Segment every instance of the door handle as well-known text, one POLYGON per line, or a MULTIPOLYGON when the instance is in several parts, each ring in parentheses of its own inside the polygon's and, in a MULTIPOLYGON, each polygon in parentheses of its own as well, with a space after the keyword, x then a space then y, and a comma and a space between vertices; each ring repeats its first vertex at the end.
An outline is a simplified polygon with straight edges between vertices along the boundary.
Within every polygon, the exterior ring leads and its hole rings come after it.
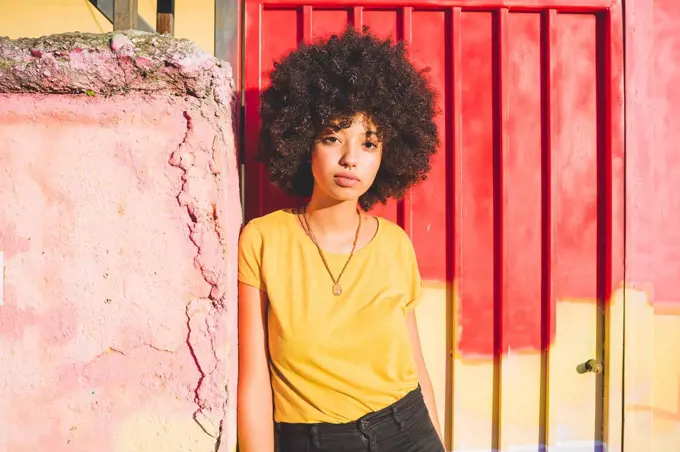
POLYGON ((577 368, 577 372, 580 374, 588 373, 589 372, 597 374, 601 374, 603 371, 603 364, 599 361, 594 359, 590 359, 585 362, 578 365, 577 368))

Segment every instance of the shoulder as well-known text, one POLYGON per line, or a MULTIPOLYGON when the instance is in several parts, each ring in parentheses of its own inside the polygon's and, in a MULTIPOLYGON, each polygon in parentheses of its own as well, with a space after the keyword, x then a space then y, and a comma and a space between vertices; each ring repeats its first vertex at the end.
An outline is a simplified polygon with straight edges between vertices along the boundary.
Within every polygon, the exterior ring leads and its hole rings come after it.
POLYGON ((282 234, 287 234, 293 219, 293 212, 289 209, 281 209, 253 219, 246 223, 242 229, 240 240, 241 242, 255 240, 262 242, 282 234))
POLYGON ((396 254, 393 265, 399 266, 403 272, 403 276, 404 280, 408 286, 408 297, 409 301, 406 306, 413 306, 417 305, 422 287, 422 283, 417 258, 413 244, 409 236, 403 228, 397 224, 388 220, 381 218, 380 224, 383 234, 383 242, 390 252, 396 254))
POLYGON ((381 242, 386 246, 396 251, 403 258, 407 259, 414 256, 414 248, 411 240, 409 236, 403 228, 397 224, 385 218, 379 217, 379 233, 382 234, 381 242))
POLYGON ((243 228, 243 233, 256 230, 263 234, 265 234, 274 230, 279 230, 287 224, 293 214, 290 209, 280 209, 265 215, 252 219, 248 222, 247 222, 243 228))
POLYGON ((260 266, 263 262, 265 253, 267 249, 276 249, 279 242, 277 238, 286 233, 287 226, 290 222, 290 211, 279 210, 251 220, 242 228, 238 241, 239 273, 248 281, 253 281, 262 279, 262 275, 258 275, 260 266), (257 278, 254 275, 258 274, 257 278))
POLYGON ((379 227, 384 237, 391 241, 393 245, 404 245, 411 246, 411 241, 408 235, 401 226, 385 218, 379 217, 379 227))

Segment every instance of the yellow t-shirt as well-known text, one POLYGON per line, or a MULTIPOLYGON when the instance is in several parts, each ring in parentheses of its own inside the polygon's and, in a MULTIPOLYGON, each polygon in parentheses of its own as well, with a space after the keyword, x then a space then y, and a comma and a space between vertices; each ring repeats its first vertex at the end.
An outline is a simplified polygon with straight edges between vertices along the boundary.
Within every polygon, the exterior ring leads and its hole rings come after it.
MULTIPOLYGON (((314 244, 301 228, 297 217, 290 210, 280 210, 248 222, 242 232, 239 245, 239 281, 266 291, 269 299, 268 322, 268 338, 275 421, 290 423, 341 423, 353 421, 368 413, 390 405, 418 386, 417 369, 413 359, 405 319, 406 309, 411 309, 420 301, 422 288, 414 250, 409 238, 399 226, 380 218, 377 232, 368 244, 355 252, 340 281, 343 293, 336 297, 332 292, 333 282, 314 244)), ((323 252, 335 278, 349 256, 323 252)))

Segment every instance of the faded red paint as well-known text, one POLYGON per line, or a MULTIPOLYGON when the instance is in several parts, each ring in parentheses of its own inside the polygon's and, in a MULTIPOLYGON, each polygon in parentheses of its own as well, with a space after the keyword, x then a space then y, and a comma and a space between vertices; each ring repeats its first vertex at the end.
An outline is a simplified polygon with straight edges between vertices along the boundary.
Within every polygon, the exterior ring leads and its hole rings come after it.
POLYGON ((680 277, 680 201, 677 194, 680 183, 680 155, 678 148, 680 109, 680 3, 674 0, 626 0, 626 283, 632 296, 626 298, 626 348, 624 389, 625 405, 622 436, 626 450, 680 450, 680 393, 680 362, 677 357, 680 344, 680 293, 677 288, 680 277))
MULTIPOLYGON (((608 38, 615 14, 569 14, 547 9, 551 2, 480 2, 428 3, 438 8, 419 9, 422 3, 379 2, 381 9, 352 6, 338 1, 303 3, 295 9, 272 2, 248 1, 247 54, 263 56, 246 60, 246 216, 250 218, 296 203, 268 184, 262 166, 254 161, 257 137, 257 92, 268 83, 268 74, 275 60, 294 48, 299 42, 341 31, 348 24, 367 25, 380 35, 406 40, 416 66, 430 68, 429 76, 438 90, 441 114, 437 117, 442 143, 427 181, 414 188, 402 201, 376 207, 373 212, 399 223, 410 235, 417 250, 421 272, 427 280, 453 282, 460 298, 458 350, 466 356, 487 356, 512 349, 540 350, 548 347, 554 336, 556 300, 592 302, 605 299, 622 281, 622 180, 621 140, 610 136, 621 133, 620 119, 610 107, 621 99, 610 94, 619 90, 620 71, 609 71, 611 61, 621 60, 620 45, 608 38), (491 12, 456 8, 494 7, 491 12), (261 42, 258 36, 277 36, 261 42), (498 6, 511 5, 510 12, 498 6), (536 12, 518 12, 534 8, 536 12)), ((581 13, 601 7, 596 1, 581 5, 581 13)), ((580 8, 574 3, 560 6, 562 12, 580 8)))
POLYGON ((24 252, 28 250, 30 246, 30 239, 22 236, 18 233, 15 226, 5 220, 4 222, 0 224, 0 247, 1 245, 6 258, 10 258, 16 254, 24 252))
POLYGON ((680 115, 680 14, 680 2, 673 0, 634 0, 627 12, 631 27, 628 32, 630 45, 627 54, 627 84, 632 88, 627 91, 627 123, 626 280, 631 286, 648 291, 653 302, 660 304, 680 304, 678 285, 680 278, 680 198, 677 191, 680 186, 680 154, 678 150, 680 131, 677 126, 680 115))

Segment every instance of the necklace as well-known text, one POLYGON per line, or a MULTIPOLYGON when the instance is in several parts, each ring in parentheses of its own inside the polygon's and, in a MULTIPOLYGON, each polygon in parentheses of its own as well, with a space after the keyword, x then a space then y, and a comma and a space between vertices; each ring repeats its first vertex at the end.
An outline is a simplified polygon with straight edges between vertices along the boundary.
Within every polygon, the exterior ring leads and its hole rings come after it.
POLYGON ((339 281, 353 256, 358 239, 362 221, 362 217, 359 211, 357 210, 359 218, 359 223, 356 232, 351 252, 336 280, 332 273, 321 248, 318 243, 308 222, 307 213, 307 207, 305 204, 302 217, 304 221, 306 231, 317 248, 324 265, 332 280, 333 281, 332 292, 336 297, 342 294, 342 288, 339 283, 339 281))

